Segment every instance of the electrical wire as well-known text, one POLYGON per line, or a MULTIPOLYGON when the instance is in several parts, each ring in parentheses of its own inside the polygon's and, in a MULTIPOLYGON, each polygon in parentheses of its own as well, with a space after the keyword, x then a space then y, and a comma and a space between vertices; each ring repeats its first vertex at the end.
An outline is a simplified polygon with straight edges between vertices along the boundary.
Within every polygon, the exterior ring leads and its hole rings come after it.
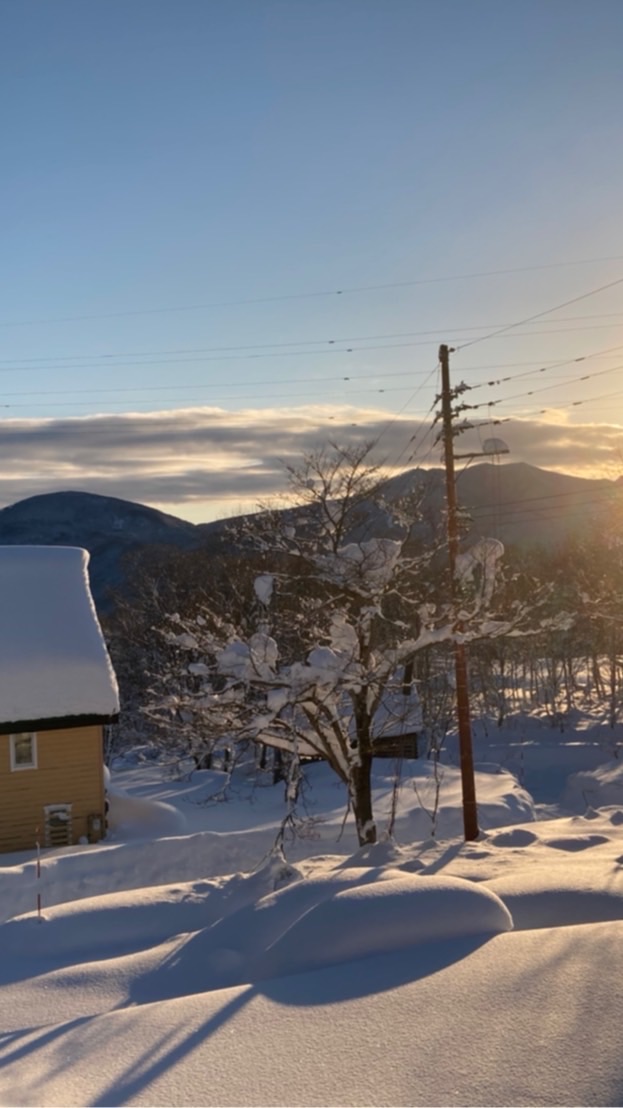
MULTIPOLYGON (((499 506, 502 508, 511 508, 519 505, 539 503, 545 501, 556 500, 565 497, 577 497, 579 492, 584 490, 562 490, 555 493, 543 494, 537 496, 525 497, 502 501, 499 506)), ((474 507, 472 511, 478 511, 479 507, 474 507)), ((555 505, 545 505, 548 507, 555 507, 555 505)))
MULTIPOLYGON (((405 349, 423 346, 437 346, 437 342, 433 340, 420 340, 420 341, 378 344, 363 346, 352 346, 341 349, 271 351, 258 353, 250 353, 215 355, 169 359, 156 358, 132 361, 128 359, 121 363, 107 364, 109 368, 121 369, 136 368, 150 368, 156 365, 180 366, 190 364, 200 364, 292 358, 337 356, 347 354, 405 349)), ((103 368, 102 363, 83 362, 28 365, 18 364, 13 362, 0 368, 0 373, 70 370, 86 370, 93 369, 99 371, 103 368)), ((536 331, 508 336, 510 338, 523 338, 543 334, 555 334, 550 331, 536 331)))
MULTIPOLYGON (((397 466, 409 447, 411 447, 411 458, 418 448, 415 444, 419 434, 426 424, 428 417, 432 412, 437 402, 437 396, 434 396, 432 403, 420 422, 418 427, 400 452, 396 459, 391 463, 393 467, 397 466)), ((403 413, 406 408, 426 385, 430 379, 434 374, 439 372, 439 363, 438 361, 426 379, 422 384, 408 399, 392 419, 386 425, 379 434, 374 444, 376 447, 382 437, 396 422, 403 413)), ((426 433, 423 440, 424 442, 429 432, 426 433)))
MULTIPOLYGON (((268 393, 263 391, 244 395, 246 400, 278 400, 288 402, 304 400, 308 398, 317 402, 317 393, 308 391, 300 393, 268 393)), ((49 401, 41 401, 37 407, 52 408, 78 408, 92 405, 93 400, 69 400, 61 402, 49 401)), ((408 391, 409 385, 392 387, 368 388, 360 390, 360 395, 365 394, 374 396, 408 391)), ((0 403, 0 409, 15 409, 32 408, 32 402, 12 403, 0 403)), ((220 404, 239 399, 237 395, 225 395, 219 397, 220 404)), ((98 405, 112 411, 116 410, 114 401, 108 401, 98 405)), ((120 400, 115 403, 121 405, 129 402, 120 400)), ((201 386, 197 386, 197 391, 201 391, 201 386)), ((185 398, 187 402, 191 398, 185 398)), ((409 399, 404 406, 408 405, 409 399)))
POLYGON ((539 264, 527 266, 432 277, 415 278, 411 280, 328 289, 316 291, 282 294, 251 298, 243 298, 177 306, 127 310, 116 312, 98 313, 24 320, 0 323, 2 328, 40 325, 101 319, 122 318, 144 315, 156 315, 206 310, 216 308, 250 305, 339 296, 374 291, 381 291, 456 281, 469 280, 520 273, 595 264, 622 260, 623 254, 539 264))
MULTIPOLYGON (((468 332, 489 326, 498 327, 502 324, 482 325, 439 327, 435 329, 328 338, 245 344, 236 344, 202 347, 190 347, 128 352, 111 352, 88 355, 63 355, 0 359, 0 365, 28 366, 32 363, 49 365, 53 368, 60 368, 57 363, 82 362, 86 359, 89 364, 101 361, 110 362, 120 359, 127 363, 131 359, 144 358, 151 359, 163 356, 175 356, 211 353, 243 352, 281 349, 306 346, 321 346, 348 343, 410 338, 425 336, 437 336, 442 333, 468 332)), ((606 313, 605 316, 593 315, 564 317, 550 322, 555 323, 611 317, 623 320, 623 313, 606 313)), ((537 333, 549 334, 570 333, 577 330, 610 329, 618 324, 608 324, 576 328, 566 328, 557 331, 549 330, 537 333)), ((72 368, 70 364, 64 364, 62 368, 72 368)))
MULTIPOLYGON (((571 365, 598 357, 604 357, 617 352, 623 349, 623 345, 619 345, 594 352, 564 360, 551 363, 548 365, 542 365, 537 369, 531 370, 517 374, 509 375, 505 377, 484 382, 479 382, 469 386, 470 391, 481 388, 497 386, 501 384, 520 379, 541 374, 545 372, 549 373, 553 369, 560 368, 567 365, 571 365)), ((562 379, 567 380, 569 379, 566 375, 562 379)), ((610 370, 603 372, 610 372, 610 370)))
MULTIPOLYGON (((547 391, 561 387, 556 383, 510 396, 468 406, 473 410, 486 407, 491 408, 507 404, 514 400, 532 396, 547 391)), ((575 384, 584 382, 608 374, 620 371, 623 367, 623 363, 605 370, 599 371, 594 373, 584 375, 580 377, 567 379, 567 384, 575 384)), ((579 401, 576 403, 581 403, 584 401, 579 401)))
POLYGON ((567 300, 555 306, 533 314, 518 321, 500 328, 478 338, 472 339, 458 347, 457 350, 463 350, 469 347, 496 337, 512 329, 527 325, 559 310, 620 285, 623 283, 623 276, 612 281, 592 289, 587 292, 567 300))
MULTIPOLYGON (((587 508, 595 507, 595 515, 599 512, 599 501, 595 501, 577 505, 581 510, 562 510, 555 514, 546 514, 537 509, 531 512, 527 512, 517 518, 501 519, 500 525, 505 528, 535 522, 541 523, 552 522, 574 518, 586 517, 587 508)), ((480 516, 473 522, 484 523, 490 517, 480 516)), ((610 498, 603 501, 604 506, 613 504, 610 498)), ((468 509, 471 517, 472 510, 468 509)), ((575 509, 576 505, 570 506, 575 509)))

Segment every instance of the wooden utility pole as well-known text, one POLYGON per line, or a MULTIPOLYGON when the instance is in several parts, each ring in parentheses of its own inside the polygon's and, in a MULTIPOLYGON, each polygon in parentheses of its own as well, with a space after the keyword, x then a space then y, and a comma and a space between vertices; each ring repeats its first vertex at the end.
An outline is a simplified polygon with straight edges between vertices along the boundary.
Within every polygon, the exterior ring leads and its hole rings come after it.
MULTIPOLYGON (((458 725, 463 804, 464 834, 467 842, 477 838, 479 833, 475 786, 466 655, 464 644, 456 641, 454 647, 458 725)), ((439 359, 441 367, 441 393, 443 438, 446 476, 447 511, 447 529, 449 556, 451 597, 453 609, 456 613, 457 590, 456 585, 456 563, 459 547, 458 519, 454 465, 452 394, 450 385, 449 364, 450 348, 443 343, 439 349, 439 359)))

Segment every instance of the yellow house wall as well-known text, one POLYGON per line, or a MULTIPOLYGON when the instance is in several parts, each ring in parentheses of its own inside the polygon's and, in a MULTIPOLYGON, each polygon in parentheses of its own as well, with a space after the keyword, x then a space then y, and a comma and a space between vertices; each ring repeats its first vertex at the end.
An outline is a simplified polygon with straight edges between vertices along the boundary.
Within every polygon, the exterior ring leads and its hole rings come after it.
POLYGON ((103 746, 101 725, 78 728, 37 732, 37 767, 11 771, 10 735, 0 735, 0 853, 34 848, 39 828, 40 843, 44 846, 45 806, 53 804, 72 804, 72 839, 74 843, 87 834, 87 818, 89 814, 104 814, 103 746))

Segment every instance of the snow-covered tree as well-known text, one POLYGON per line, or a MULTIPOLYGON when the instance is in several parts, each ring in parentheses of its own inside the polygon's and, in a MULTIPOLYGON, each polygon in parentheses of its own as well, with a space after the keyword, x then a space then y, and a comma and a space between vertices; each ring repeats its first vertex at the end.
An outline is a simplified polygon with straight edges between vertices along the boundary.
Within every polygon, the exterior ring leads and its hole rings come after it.
MULTIPOLYGON (((229 613, 242 625, 247 604, 244 586, 252 585, 254 573, 252 560, 236 558, 232 553, 225 559, 217 543, 195 550, 183 551, 147 547, 131 553, 126 562, 127 589, 114 595, 114 606, 103 617, 106 635, 120 685, 122 710, 116 736, 119 746, 149 743, 174 757, 194 759, 197 766, 204 765, 210 756, 217 734, 201 709, 194 712, 192 695, 202 684, 187 665, 181 668, 179 647, 154 630, 168 622, 173 612, 186 621, 194 621, 207 603, 229 613), (145 710, 150 701, 154 674, 160 688, 167 687, 171 694, 177 688, 181 710, 151 713, 145 710)), ((192 662, 192 654, 186 654, 185 662, 192 662)))
POLYGON ((174 712, 202 720, 213 733, 272 745, 295 757, 315 755, 324 758, 347 786, 360 844, 375 842, 377 833, 372 807, 371 772, 375 741, 419 728, 419 708, 416 690, 406 677, 417 654, 435 644, 452 641, 459 632, 466 639, 511 633, 523 616, 519 605, 501 618, 494 615, 495 572, 503 550, 495 540, 482 540, 460 566, 460 608, 439 597, 440 569, 434 566, 436 548, 421 549, 410 537, 418 506, 411 502, 386 505, 377 469, 370 462, 370 447, 346 448, 332 446, 304 458, 301 467, 287 470, 295 506, 283 511, 265 510, 252 518, 242 540, 255 561, 262 554, 263 570, 254 577, 244 621, 206 602, 191 620, 174 613, 161 631, 179 653, 178 679, 160 682, 161 693, 150 707, 151 714, 174 712))

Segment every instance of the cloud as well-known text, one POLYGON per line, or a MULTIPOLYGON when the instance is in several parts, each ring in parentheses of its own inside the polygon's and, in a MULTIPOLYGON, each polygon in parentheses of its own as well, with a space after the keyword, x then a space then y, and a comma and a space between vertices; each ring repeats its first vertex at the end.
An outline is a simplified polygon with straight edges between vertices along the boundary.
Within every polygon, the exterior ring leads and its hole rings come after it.
MULTIPOLYGON (((303 454, 332 440, 343 445, 379 440, 376 455, 392 469, 441 464, 440 448, 434 443, 438 428, 404 415, 393 417, 385 411, 319 405, 302 408, 234 411, 204 407, 161 412, 90 416, 55 420, 6 420, 0 436, 0 504, 4 506, 33 495, 67 489, 82 490, 147 503, 196 522, 254 508, 258 501, 285 489, 284 464, 296 464, 303 454)), ((571 423, 556 413, 547 421, 514 419, 501 426, 469 431, 457 440, 457 453, 481 452, 487 437, 504 437, 511 451, 508 459, 587 477, 616 477, 623 472, 623 427, 615 424, 571 423)))
MULTIPOLYGON (((514 418, 502 425, 486 428, 486 432, 505 441, 510 449, 509 461, 523 461, 543 468, 555 470, 586 478, 618 477, 623 474, 623 425, 612 423, 576 423, 569 421, 565 413, 552 412, 547 420, 533 420, 514 418)), ((488 435, 481 430, 479 434, 473 431, 460 440, 460 450, 482 450, 482 443, 488 435)))

